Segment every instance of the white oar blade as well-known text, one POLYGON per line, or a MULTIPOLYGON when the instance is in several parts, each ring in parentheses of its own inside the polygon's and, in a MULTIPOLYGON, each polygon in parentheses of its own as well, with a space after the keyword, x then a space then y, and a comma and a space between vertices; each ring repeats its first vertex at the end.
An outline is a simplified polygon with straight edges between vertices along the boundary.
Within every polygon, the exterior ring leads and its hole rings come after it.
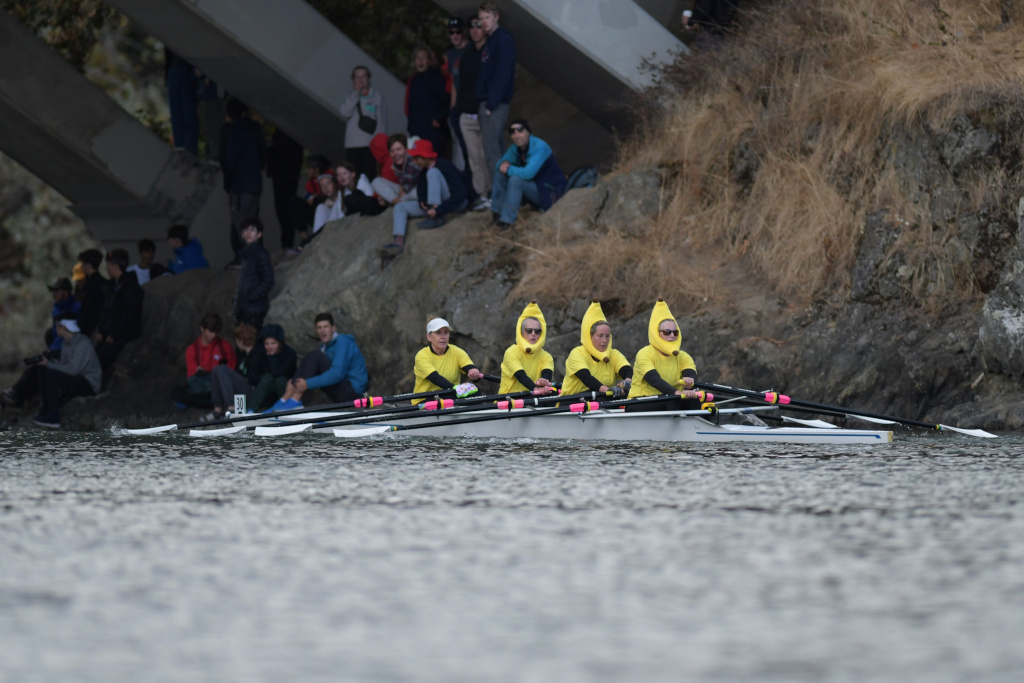
POLYGON ((998 438, 997 435, 978 429, 964 429, 940 424, 939 426, 940 430, 948 430, 980 438, 998 438))
POLYGON ((234 434, 242 431, 246 428, 243 426, 235 426, 231 427, 214 429, 208 429, 204 430, 200 429, 194 429, 190 430, 189 435, 191 437, 214 437, 234 434))
POLYGON ((362 438, 392 431, 392 426, 375 426, 362 428, 344 429, 337 429, 333 430, 336 437, 343 438, 362 438))
POLYGON ((139 435, 147 435, 176 430, 177 428, 177 424, 173 424, 169 425, 165 425, 151 428, 131 429, 125 429, 124 432, 128 434, 139 435))
POLYGON ((256 436, 275 436, 288 435, 302 432, 312 428, 313 424, 302 424, 300 425, 270 426, 264 426, 256 427, 255 432, 256 436))
POLYGON ((799 419, 786 416, 782 417, 785 422, 790 422, 800 424, 805 426, 826 429, 838 429, 839 426, 816 419, 810 420, 799 419))

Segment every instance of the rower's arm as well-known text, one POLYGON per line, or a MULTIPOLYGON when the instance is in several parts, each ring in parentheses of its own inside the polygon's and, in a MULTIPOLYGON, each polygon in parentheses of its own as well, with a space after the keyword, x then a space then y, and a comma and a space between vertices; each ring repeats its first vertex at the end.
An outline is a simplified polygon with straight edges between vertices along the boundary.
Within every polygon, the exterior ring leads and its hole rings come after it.
POLYGON ((656 370, 652 369, 643 376, 643 380, 649 385, 656 389, 663 394, 669 395, 673 394, 678 390, 672 386, 661 377, 656 370))
POLYGON ((633 371, 632 367, 628 365, 624 365, 624 366, 620 368, 618 372, 619 376, 623 379, 630 379, 633 375, 633 371))
POLYGON ((589 389, 592 391, 601 391, 601 387, 604 386, 600 381, 591 374, 589 370, 585 369, 579 369, 575 374, 578 379, 589 389))
POLYGON ((443 389, 452 389, 455 385, 441 375, 435 370, 426 377, 426 380, 443 389))
POLYGON ((525 370, 521 369, 517 371, 512 375, 516 378, 519 383, 523 385, 526 389, 531 391, 535 389, 536 387, 535 383, 529 378, 525 370))

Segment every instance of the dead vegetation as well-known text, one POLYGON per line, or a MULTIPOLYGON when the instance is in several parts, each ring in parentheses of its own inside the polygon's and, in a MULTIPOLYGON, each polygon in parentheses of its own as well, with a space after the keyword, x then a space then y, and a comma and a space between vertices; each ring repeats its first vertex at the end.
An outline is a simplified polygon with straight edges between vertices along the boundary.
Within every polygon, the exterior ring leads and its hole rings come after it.
POLYGON ((669 290, 674 298, 704 295, 713 289, 707 273, 694 277, 697 253, 745 260, 781 298, 842 302, 849 296, 852 272, 867 216, 882 211, 897 237, 888 254, 898 257, 905 304, 928 307, 937 298, 970 301, 992 286, 995 268, 989 257, 1007 237, 1003 228, 1021 192, 1020 148, 1024 142, 1024 18, 1019 8, 1006 0, 782 0, 746 15, 738 32, 716 51, 681 58, 663 70, 659 91, 651 93, 654 114, 635 136, 622 142, 618 172, 654 165, 670 170, 663 211, 648 234, 634 238, 612 232, 592 239, 564 239, 550 229, 521 231, 523 276, 531 295, 562 304, 570 293, 620 299, 624 309, 639 310, 669 290), (914 172, 927 174, 928 159, 915 165, 902 157, 921 134, 947 142, 965 124, 999 135, 998 154, 956 169, 944 158, 934 187, 926 185, 914 172), (971 213, 984 213, 995 227, 972 242, 960 234, 960 219, 971 213))

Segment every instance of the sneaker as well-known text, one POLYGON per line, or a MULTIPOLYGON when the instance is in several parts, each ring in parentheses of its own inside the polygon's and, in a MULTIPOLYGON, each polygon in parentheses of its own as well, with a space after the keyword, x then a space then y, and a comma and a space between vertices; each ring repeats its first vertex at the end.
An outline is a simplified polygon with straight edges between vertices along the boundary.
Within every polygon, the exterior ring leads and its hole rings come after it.
POLYGON ((40 414, 31 418, 32 422, 39 426, 50 429, 60 429, 61 425, 60 424, 59 416, 54 413, 48 413, 46 414, 40 414))
POLYGON ((404 248, 396 243, 390 243, 381 247, 380 247, 378 251, 381 258, 394 258, 403 252, 404 248))
POLYGON ((304 407, 303 403, 293 398, 291 398, 284 402, 285 410, 290 410, 303 409, 304 407))
POLYGON ((445 219, 437 217, 438 218, 429 218, 420 222, 418 226, 419 230, 428 230, 440 228, 445 224, 445 219))
POLYGON ((499 220, 495 225, 501 230, 503 231, 511 227, 511 225, 513 224, 502 221, 499 220))
POLYGON ((476 202, 472 205, 471 210, 476 211, 482 211, 487 210, 491 208, 491 202, 489 198, 485 197, 479 197, 476 202))
POLYGON ((224 418, 223 414, 215 412, 211 412, 206 415, 200 417, 200 422, 211 422, 220 420, 224 418))
POLYGON ((17 407, 21 405, 21 402, 13 389, 7 389, 0 392, 0 399, 5 404, 12 407, 17 407))
POLYGON ((497 225, 501 222, 501 217, 500 213, 492 211, 492 217, 488 227, 491 227, 497 225))

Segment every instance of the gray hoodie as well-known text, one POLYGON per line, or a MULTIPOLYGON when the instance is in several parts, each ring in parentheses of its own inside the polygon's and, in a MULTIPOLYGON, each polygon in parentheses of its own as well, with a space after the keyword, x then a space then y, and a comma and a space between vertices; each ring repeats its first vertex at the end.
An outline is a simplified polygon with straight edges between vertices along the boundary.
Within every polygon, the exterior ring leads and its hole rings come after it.
POLYGON ((80 333, 75 333, 69 340, 65 340, 63 344, 60 359, 49 361, 47 367, 71 376, 82 376, 87 380, 95 393, 99 393, 101 388, 102 374, 101 365, 92 343, 86 336, 80 333))

